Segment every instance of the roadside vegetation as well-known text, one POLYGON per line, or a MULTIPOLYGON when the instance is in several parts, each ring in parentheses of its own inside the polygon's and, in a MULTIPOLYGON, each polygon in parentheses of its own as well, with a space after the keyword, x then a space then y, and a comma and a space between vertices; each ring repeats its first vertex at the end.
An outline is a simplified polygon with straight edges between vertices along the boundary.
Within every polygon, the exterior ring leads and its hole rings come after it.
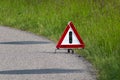
POLYGON ((34 33, 38 35, 43 35, 56 42, 58 41, 62 33, 66 26, 69 21, 72 21, 76 27, 77 30, 81 36, 86 46, 84 50, 77 50, 78 53, 83 56, 92 63, 95 68, 97 69, 97 72, 98 80, 120 80, 120 0, 0 0, 0 25, 8 26, 16 28, 34 33))

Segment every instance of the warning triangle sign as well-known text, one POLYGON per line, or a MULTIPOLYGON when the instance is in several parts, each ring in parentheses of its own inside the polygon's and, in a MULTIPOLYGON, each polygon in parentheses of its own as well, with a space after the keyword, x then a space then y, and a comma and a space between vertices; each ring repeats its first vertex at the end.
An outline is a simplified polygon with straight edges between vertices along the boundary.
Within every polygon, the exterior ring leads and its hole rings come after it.
POLYGON ((69 22, 61 37, 60 40, 59 40, 57 45, 56 46, 57 49, 62 48, 84 48, 85 47, 84 43, 81 38, 76 29, 75 28, 75 27, 72 22, 69 22))

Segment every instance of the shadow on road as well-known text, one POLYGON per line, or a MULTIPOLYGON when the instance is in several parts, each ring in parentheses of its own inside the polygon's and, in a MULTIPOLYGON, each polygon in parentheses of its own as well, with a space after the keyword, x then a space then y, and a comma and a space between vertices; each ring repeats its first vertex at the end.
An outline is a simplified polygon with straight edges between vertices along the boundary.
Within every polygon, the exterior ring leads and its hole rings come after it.
POLYGON ((51 74, 64 73, 81 73, 85 70, 73 69, 28 69, 24 70, 12 70, 4 71, 0 71, 0 74, 10 74, 8 75, 13 74, 18 74, 16 75, 25 74, 51 74))
POLYGON ((48 44, 52 42, 39 41, 13 41, 11 42, 0 42, 0 44, 10 44, 21 45, 34 44, 48 44))

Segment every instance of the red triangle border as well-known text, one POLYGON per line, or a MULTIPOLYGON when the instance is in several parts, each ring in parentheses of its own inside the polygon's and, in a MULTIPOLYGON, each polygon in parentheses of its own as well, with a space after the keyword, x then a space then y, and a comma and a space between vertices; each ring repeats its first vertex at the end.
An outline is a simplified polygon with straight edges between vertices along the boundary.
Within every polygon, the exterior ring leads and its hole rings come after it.
POLYGON ((70 21, 64 31, 59 41, 58 40, 58 44, 56 46, 57 49, 62 48, 84 48, 85 46, 84 42, 83 41, 77 31, 75 27, 71 21, 70 21), (67 33, 70 27, 72 28, 76 36, 81 44, 70 45, 66 44, 68 45, 61 45, 62 41, 64 40, 65 36, 67 33))

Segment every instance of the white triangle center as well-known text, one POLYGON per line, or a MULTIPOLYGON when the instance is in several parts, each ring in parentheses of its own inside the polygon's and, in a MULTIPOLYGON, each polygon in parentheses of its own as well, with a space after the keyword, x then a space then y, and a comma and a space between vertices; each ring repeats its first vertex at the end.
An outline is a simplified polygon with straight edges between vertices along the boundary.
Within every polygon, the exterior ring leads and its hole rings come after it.
POLYGON ((81 44, 74 32, 72 28, 70 27, 62 42, 61 45, 80 45, 81 44), (72 42, 68 41, 70 40, 69 37, 70 39, 69 35, 70 37, 69 32, 72 32, 72 36, 71 39, 72 37, 72 42))

